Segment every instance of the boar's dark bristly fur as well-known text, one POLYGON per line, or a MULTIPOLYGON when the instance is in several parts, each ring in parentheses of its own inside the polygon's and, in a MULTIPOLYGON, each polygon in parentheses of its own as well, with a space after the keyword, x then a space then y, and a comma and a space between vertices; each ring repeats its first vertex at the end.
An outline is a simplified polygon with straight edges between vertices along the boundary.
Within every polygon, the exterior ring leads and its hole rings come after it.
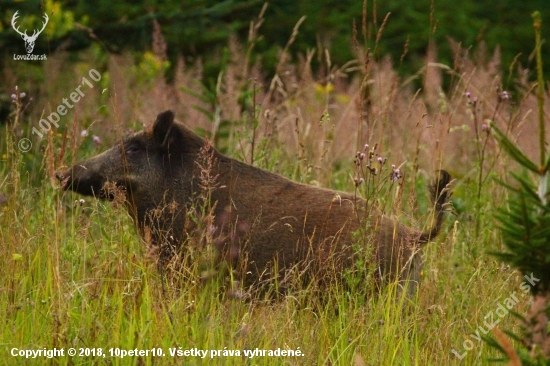
POLYGON ((240 264, 245 283, 253 284, 278 275, 284 277, 285 272, 295 268, 320 274, 329 268, 341 272, 352 265, 357 245, 352 250, 352 234, 362 228, 370 232, 362 246, 371 248, 372 257, 380 274, 415 282, 419 281, 421 261, 420 250, 425 243, 433 239, 440 229, 450 176, 442 170, 431 190, 436 210, 433 228, 424 233, 406 227, 388 216, 370 213, 367 218, 366 202, 352 194, 300 184, 283 177, 224 156, 183 125, 175 122, 172 111, 160 113, 151 129, 133 134, 112 148, 65 171, 56 173, 63 189, 111 200, 114 194, 105 189, 107 184, 114 184, 125 191, 127 207, 143 236, 148 231, 153 243, 161 247, 176 248, 195 234, 187 216, 201 191, 199 159, 204 159, 205 148, 212 157, 211 176, 216 178, 216 187, 210 191, 208 204, 214 215, 214 222, 210 230, 217 233, 219 251, 230 251, 240 264))

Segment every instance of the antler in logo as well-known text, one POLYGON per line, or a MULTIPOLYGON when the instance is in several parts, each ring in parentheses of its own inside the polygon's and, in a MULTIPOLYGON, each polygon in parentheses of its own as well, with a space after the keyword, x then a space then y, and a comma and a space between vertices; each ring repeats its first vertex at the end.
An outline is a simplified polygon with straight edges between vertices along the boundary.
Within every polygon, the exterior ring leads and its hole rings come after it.
POLYGON ((12 20, 11 24, 15 31, 21 35, 25 43, 25 46, 27 53, 32 53, 33 50, 35 45, 35 42, 38 36, 45 28, 47 24, 49 19, 47 15, 48 14, 44 14, 45 22, 43 25, 42 29, 40 31, 34 30, 32 36, 28 36, 26 33, 27 29, 22 33, 16 25, 15 22, 18 17, 18 11, 16 11, 12 18, 12 20))

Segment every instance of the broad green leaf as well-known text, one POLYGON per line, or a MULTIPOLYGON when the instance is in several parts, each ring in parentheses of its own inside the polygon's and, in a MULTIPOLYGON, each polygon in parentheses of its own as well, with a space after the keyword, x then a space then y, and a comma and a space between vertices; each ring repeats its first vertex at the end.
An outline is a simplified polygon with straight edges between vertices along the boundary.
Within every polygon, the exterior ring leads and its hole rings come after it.
POLYGON ((511 142, 499 128, 494 123, 490 123, 491 131, 493 131, 493 134, 499 143, 502 147, 508 154, 511 157, 515 160, 521 165, 530 170, 540 175, 539 167, 520 151, 513 142, 511 142))

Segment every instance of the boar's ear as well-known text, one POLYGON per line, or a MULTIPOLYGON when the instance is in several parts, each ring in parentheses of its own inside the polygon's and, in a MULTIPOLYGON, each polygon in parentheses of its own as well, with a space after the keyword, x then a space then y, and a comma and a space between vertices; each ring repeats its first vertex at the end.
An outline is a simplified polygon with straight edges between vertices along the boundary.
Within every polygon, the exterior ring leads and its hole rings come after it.
POLYGON ((169 110, 159 114, 153 126, 153 136, 156 144, 160 147, 166 149, 173 148, 179 145, 182 138, 181 132, 174 123, 174 113, 169 110))

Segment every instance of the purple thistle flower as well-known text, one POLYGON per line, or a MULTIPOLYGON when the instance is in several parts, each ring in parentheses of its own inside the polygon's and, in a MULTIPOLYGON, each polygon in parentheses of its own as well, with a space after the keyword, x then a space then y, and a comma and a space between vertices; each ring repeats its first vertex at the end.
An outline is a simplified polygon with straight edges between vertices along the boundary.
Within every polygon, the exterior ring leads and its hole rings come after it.
POLYGON ((217 229, 216 226, 212 225, 211 224, 208 228, 208 231, 210 235, 214 235, 217 229))
POLYGON ((398 180, 402 178, 402 176, 399 169, 394 169, 390 174, 390 179, 392 182, 396 182, 398 180))
POLYGON ((98 136, 94 135, 93 138, 93 142, 98 145, 100 145, 101 144, 101 140, 98 136))
POLYGON ((20 98, 25 98, 26 94, 27 93, 24 92, 20 93, 20 98))
POLYGON ((17 98, 16 94, 12 94, 11 97, 11 99, 15 100, 17 98))

